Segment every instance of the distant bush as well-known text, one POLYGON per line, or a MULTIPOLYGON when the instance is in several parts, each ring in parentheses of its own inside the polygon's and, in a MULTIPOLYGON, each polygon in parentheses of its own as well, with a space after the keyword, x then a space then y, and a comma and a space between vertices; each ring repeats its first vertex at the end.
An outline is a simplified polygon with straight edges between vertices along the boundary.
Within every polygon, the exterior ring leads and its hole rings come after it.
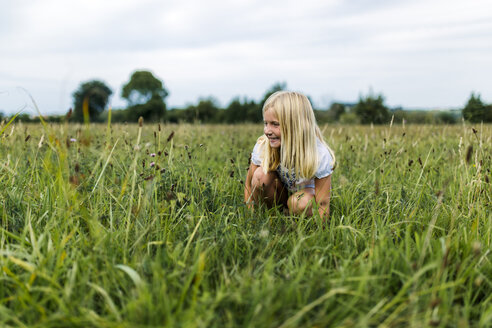
POLYGON ((394 123, 400 123, 404 121, 411 124, 454 124, 458 122, 461 115, 458 111, 440 111, 434 110, 430 111, 420 110, 403 110, 399 109, 392 112, 394 119, 394 123))

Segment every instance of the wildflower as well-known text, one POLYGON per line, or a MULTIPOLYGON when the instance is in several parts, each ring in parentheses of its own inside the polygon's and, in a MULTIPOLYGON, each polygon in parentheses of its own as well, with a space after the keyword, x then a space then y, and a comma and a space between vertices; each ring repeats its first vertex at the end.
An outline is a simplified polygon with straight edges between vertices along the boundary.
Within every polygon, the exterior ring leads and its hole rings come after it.
POLYGON ((150 155, 151 157, 155 157, 157 155, 155 153, 151 153, 150 155))
POLYGON ((78 140, 74 138, 70 138, 70 142, 75 142, 78 140))
POLYGON ((151 162, 150 165, 150 167, 154 167, 155 166, 155 162, 151 162))

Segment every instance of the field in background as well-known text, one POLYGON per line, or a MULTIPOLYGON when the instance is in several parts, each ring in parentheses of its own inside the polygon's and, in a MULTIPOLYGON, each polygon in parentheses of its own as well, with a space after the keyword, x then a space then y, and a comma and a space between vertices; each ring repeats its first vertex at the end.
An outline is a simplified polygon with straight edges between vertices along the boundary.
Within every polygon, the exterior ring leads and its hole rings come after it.
POLYGON ((492 181, 492 125, 428 126, 322 126, 325 137, 337 155, 338 166, 334 173, 330 221, 325 224, 317 217, 290 217, 275 209, 249 211, 243 204, 243 186, 250 151, 262 130, 262 125, 142 125, 89 125, 33 125, 18 123, 8 127, 0 138, 0 265, 2 269, 0 287, 0 326, 83 327, 185 326, 190 327, 287 327, 310 326, 364 327, 382 324, 386 327, 419 326, 490 327, 492 320, 492 181))

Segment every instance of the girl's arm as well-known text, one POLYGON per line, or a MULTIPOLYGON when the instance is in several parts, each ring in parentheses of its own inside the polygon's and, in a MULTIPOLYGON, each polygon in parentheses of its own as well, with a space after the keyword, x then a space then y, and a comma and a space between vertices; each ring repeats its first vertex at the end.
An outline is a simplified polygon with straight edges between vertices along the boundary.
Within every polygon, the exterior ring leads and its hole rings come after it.
POLYGON ((244 196, 244 200, 246 204, 250 207, 252 206, 252 201, 251 196, 252 192, 251 183, 253 175, 255 171, 259 166, 255 165, 256 164, 251 163, 249 168, 248 171, 245 182, 244 196))
POLYGON ((331 175, 320 179, 315 178, 315 200, 318 206, 318 210, 321 217, 328 218, 330 210, 330 202, 331 180, 331 175))

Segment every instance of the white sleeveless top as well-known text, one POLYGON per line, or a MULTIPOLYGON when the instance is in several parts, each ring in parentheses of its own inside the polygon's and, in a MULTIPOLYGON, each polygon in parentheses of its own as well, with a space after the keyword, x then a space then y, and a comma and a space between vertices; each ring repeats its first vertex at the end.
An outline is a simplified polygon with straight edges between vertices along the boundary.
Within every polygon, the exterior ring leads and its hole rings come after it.
MULTIPOLYGON (((317 171, 312 179, 296 178, 294 171, 289 172, 283 165, 279 165, 276 170, 281 180, 288 189, 290 191, 294 191, 306 188, 314 188, 314 178, 320 179, 331 175, 333 171, 332 163, 333 159, 326 145, 317 138, 318 163, 319 162, 317 171)), ((262 157, 261 145, 257 143, 256 144, 251 155, 251 163, 261 167, 262 157)))

